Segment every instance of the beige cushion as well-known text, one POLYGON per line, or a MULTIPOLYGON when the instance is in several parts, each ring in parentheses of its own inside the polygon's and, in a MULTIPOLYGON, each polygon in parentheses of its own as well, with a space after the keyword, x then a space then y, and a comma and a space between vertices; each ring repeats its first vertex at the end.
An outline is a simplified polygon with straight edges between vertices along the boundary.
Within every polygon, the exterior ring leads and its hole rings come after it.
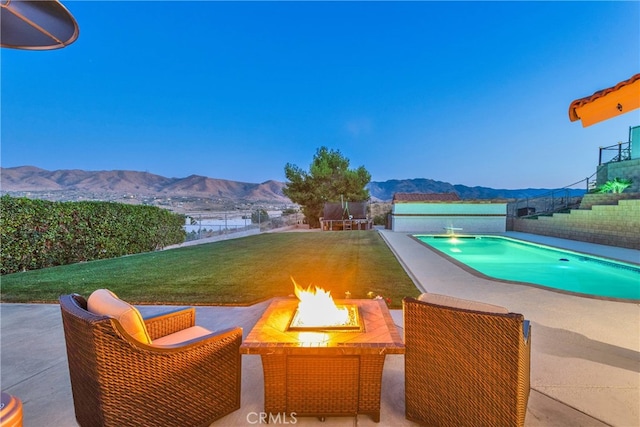
POLYGON ((444 295, 429 293, 422 293, 417 299, 421 301, 448 307, 491 313, 500 313, 505 314, 510 312, 505 308, 500 306, 478 302, 476 301, 466 300, 444 295))
POLYGON ((181 344, 192 339, 200 338, 211 333, 209 330, 200 326, 193 326, 165 336, 159 338, 155 340, 153 340, 152 345, 155 346, 168 346, 172 345, 181 344))
POLYGON ((146 328, 142 317, 139 311, 133 306, 121 300, 111 291, 104 289, 98 289, 91 294, 87 301, 87 305, 88 311, 98 315, 107 316, 118 320, 127 333, 128 333, 135 339, 145 344, 150 344, 151 340, 146 328))

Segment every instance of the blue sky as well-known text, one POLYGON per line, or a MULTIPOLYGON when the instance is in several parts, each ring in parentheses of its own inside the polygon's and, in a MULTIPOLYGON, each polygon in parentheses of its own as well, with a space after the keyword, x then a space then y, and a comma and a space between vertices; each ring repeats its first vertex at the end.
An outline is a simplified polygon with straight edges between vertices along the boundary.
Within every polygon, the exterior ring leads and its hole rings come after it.
POLYGON ((253 183, 274 179, 284 181, 284 165, 289 162, 307 169, 318 146, 340 150, 353 167, 365 166, 375 180, 427 178, 458 184, 499 188, 563 187, 595 173, 599 148, 628 140, 629 127, 640 125, 640 109, 587 128, 567 118, 570 102, 621 82, 640 72, 640 2, 197 2, 165 1, 63 1, 80 25, 80 38, 70 46, 54 51, 1 50, 1 163, 3 167, 31 165, 46 169, 135 170, 179 178, 194 174, 253 183))

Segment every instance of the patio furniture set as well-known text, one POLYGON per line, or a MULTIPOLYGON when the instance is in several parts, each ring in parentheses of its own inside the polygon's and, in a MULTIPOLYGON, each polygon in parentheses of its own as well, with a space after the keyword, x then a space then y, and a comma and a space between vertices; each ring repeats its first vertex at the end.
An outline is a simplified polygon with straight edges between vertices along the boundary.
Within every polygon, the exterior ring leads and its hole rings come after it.
POLYGON ((500 307, 433 294, 403 299, 404 343, 384 302, 379 300, 348 300, 358 307, 362 323, 360 330, 303 332, 287 329, 298 300, 290 298, 275 298, 244 340, 241 328, 213 332, 195 324, 195 308, 187 308, 143 319, 137 309, 103 288, 85 297, 75 294, 61 296, 60 301, 76 420, 82 426, 205 426, 240 408, 241 354, 259 354, 262 360, 264 379, 264 413, 315 417, 369 415, 375 422, 380 421, 380 394, 385 354, 405 354, 405 417, 419 424, 444 426, 523 425, 529 393, 530 328, 522 316, 500 307))

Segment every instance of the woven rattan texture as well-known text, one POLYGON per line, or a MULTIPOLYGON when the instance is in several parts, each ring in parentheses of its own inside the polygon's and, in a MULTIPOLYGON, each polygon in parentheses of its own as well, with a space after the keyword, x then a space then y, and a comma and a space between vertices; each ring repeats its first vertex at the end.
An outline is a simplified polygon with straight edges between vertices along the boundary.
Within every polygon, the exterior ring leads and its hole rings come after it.
POLYGON ((171 334, 195 325, 195 308, 191 307, 143 319, 148 332, 152 340, 171 334))
POLYGON ((335 356, 297 356, 276 354, 274 355, 262 355, 265 385, 265 412, 276 414, 294 412, 300 416, 329 416, 333 415, 352 416, 359 414, 368 414, 375 422, 380 420, 380 400, 382 376, 385 355, 335 356))
POLYGON ((411 298, 404 298, 405 349, 405 390, 406 418, 424 425, 437 426, 523 426, 529 393, 530 369, 530 331, 526 341, 523 329, 524 317, 520 314, 491 314, 439 306, 415 300, 411 298))
MULTIPOLYGON (((239 349, 243 330, 236 328, 217 335, 210 335, 175 348, 161 349, 141 344, 126 334, 117 321, 106 317, 95 316, 87 311, 85 298, 77 295, 65 295, 60 298, 72 390, 77 421, 82 426, 204 426, 240 407, 240 385, 241 363, 239 349)), ((154 331, 176 329, 175 324, 193 325, 193 316, 187 313, 177 313, 174 320, 171 315, 161 316, 170 324, 166 328, 160 325, 151 326, 154 331)), ((161 322, 157 317, 154 322, 161 322)))
POLYGON ((289 410, 300 414, 317 415, 324 415, 339 414, 356 416, 358 409, 358 391, 359 387, 358 374, 360 362, 358 356, 330 357, 298 356, 289 356, 287 362, 287 405, 289 410))
POLYGON ((362 355, 360 358, 360 368, 359 413, 364 414, 370 414, 375 421, 379 421, 381 392, 382 375, 385 359, 385 355, 362 355))

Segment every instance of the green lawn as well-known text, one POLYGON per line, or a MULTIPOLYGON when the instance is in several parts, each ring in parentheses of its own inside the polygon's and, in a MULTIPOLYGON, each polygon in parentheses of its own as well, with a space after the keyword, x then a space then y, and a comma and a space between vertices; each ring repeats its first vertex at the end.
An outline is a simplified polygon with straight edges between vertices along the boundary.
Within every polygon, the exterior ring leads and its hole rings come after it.
POLYGON ((2 276, 1 281, 2 302, 56 302, 61 294, 74 292, 87 296, 95 289, 108 288, 124 299, 136 304, 153 303, 198 304, 251 304, 268 298, 293 294, 292 276, 301 286, 316 285, 330 291, 335 298, 343 298, 347 290, 353 298, 366 298, 369 291, 391 299, 392 308, 400 308, 403 296, 415 296, 420 293, 378 233, 373 231, 353 231, 349 232, 272 233, 182 248, 31 271, 2 276))

